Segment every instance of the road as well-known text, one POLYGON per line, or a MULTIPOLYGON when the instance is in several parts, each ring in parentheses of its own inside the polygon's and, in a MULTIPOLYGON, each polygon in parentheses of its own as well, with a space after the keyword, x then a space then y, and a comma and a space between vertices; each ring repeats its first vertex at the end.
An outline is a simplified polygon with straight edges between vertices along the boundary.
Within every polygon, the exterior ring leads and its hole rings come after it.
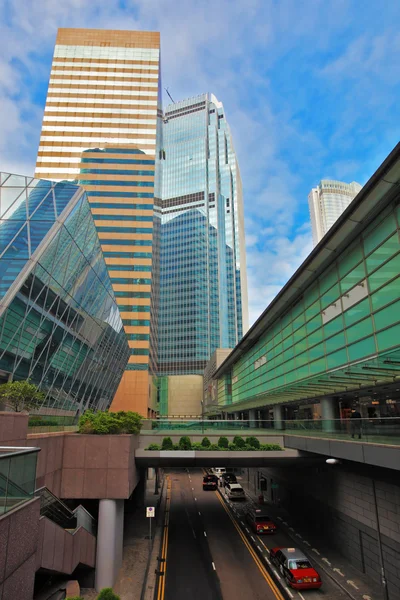
POLYGON ((202 491, 202 469, 172 469, 167 472, 170 484, 170 499, 167 504, 166 525, 162 554, 165 559, 163 580, 158 589, 157 600, 262 600, 309 600, 342 600, 349 597, 328 578, 323 576, 323 587, 319 590, 304 591, 300 594, 294 590, 284 590, 283 594, 277 582, 279 574, 271 569, 268 563, 268 548, 279 546, 293 546, 293 541, 281 530, 272 537, 251 536, 243 517, 247 504, 237 501, 228 505, 219 492, 202 491))

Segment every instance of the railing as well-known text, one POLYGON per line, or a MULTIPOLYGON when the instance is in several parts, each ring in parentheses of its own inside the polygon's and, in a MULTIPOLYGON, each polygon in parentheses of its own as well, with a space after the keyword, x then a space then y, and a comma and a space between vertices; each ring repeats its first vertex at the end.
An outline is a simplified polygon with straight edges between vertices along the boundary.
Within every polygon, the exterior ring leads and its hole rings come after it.
POLYGON ((45 516, 65 529, 74 530, 81 526, 91 534, 95 533, 96 521, 83 506, 79 505, 76 509, 72 510, 46 487, 42 487, 35 491, 35 495, 40 498, 40 512, 41 516, 45 516))
POLYGON ((313 419, 291 420, 236 420, 230 419, 226 420, 160 419, 151 421, 152 430, 142 430, 142 434, 147 435, 156 433, 187 434, 210 434, 228 433, 246 435, 252 434, 259 435, 276 434, 280 433, 309 436, 327 437, 355 441, 361 440, 371 442, 396 445, 400 445, 400 417, 381 417, 383 418, 313 419))
POLYGON ((34 497, 36 474, 37 454, 40 448, 0 447, 0 515, 5 513, 19 505, 30 500, 34 497))

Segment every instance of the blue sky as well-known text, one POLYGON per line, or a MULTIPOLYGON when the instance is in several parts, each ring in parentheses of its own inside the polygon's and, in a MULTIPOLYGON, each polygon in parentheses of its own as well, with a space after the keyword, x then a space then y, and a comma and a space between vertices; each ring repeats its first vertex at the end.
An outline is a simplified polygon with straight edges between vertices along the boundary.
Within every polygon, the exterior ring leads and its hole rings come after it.
POLYGON ((400 3, 396 0, 353 0, 187 0, 175 3, 168 0, 64 0, 58 3, 51 0, 0 0, 2 19, 0 26, 0 170, 33 174, 53 49, 57 27, 80 27, 161 30, 163 87, 168 87, 175 101, 207 91, 213 92, 224 104, 238 154, 243 181, 247 242, 250 324, 257 318, 312 249, 307 200, 309 190, 322 178, 335 178, 364 184, 399 140, 400 54, 400 3))

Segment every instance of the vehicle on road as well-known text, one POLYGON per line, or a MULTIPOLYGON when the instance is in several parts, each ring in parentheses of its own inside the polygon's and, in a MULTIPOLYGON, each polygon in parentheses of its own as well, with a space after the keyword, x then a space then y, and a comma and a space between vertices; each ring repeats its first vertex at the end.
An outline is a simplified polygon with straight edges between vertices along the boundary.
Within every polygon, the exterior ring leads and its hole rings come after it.
POLYGON ((222 473, 221 477, 222 483, 224 486, 228 483, 237 483, 237 479, 234 473, 226 472, 227 473, 222 473))
POLYGON ((210 490, 214 491, 217 490, 218 486, 218 478, 216 475, 212 474, 208 474, 203 477, 203 490, 210 490))
POLYGON ((277 528, 275 524, 264 510, 260 509, 252 508, 246 513, 246 519, 252 528, 255 533, 260 534, 271 534, 275 533, 277 528))
POLYGON ((225 492, 228 498, 231 499, 244 499, 246 498, 245 493, 241 485, 236 483, 227 483, 225 486, 225 492))
POLYGON ((223 473, 226 473, 226 468, 222 467, 215 467, 211 469, 212 473, 218 476, 219 477, 221 477, 223 473))
POLYGON ((315 570, 307 557, 298 548, 284 548, 278 547, 270 550, 270 557, 273 564, 277 566, 289 586, 296 590, 309 589, 320 589, 322 582, 319 573, 315 570))

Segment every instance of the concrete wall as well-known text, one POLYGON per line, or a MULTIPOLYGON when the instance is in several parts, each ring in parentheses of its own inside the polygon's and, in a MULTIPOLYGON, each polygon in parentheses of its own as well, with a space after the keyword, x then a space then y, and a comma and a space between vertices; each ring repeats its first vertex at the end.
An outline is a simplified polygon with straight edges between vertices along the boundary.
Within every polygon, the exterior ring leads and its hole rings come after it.
POLYGON ((28 427, 28 415, 19 413, 7 412, 0 412, 0 446, 25 446, 28 427))
POLYGON ((38 541, 40 499, 36 498, 5 514, 0 517, 0 600, 32 600, 33 594, 35 572, 36 568, 35 559, 38 541))
POLYGON ((39 537, 38 548, 36 554, 36 569, 42 568, 61 573, 71 574, 80 563, 93 568, 95 567, 96 547, 96 538, 82 527, 72 533, 64 529, 52 521, 45 517, 41 517, 39 523, 39 537))
MULTIPOLYGON (((372 483, 372 476, 375 482, 379 520, 386 573, 391 600, 399 599, 398 592, 400 588, 400 481, 398 475, 388 470, 341 464, 333 466, 324 465, 319 467, 276 469, 258 469, 268 480, 268 489, 266 494, 270 500, 277 501, 295 517, 301 518, 307 528, 323 536, 358 569, 375 580, 380 582, 380 567, 377 530, 372 483), (271 480, 278 484, 278 488, 271 492, 271 480)), ((253 469, 251 475, 253 482, 257 470, 253 469)))
POLYGON ((168 414, 177 416, 196 415, 202 415, 201 401, 203 400, 203 377, 200 375, 181 375, 177 376, 168 376, 168 414))

